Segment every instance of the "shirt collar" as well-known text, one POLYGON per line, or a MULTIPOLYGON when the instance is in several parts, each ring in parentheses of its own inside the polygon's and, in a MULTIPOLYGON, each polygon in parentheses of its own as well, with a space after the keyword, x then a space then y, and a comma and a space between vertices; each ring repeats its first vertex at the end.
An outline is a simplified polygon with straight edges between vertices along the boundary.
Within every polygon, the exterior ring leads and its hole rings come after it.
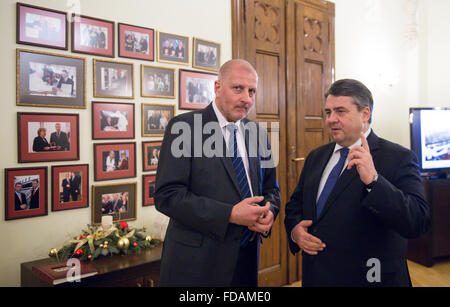
MULTIPOLYGON (((361 146, 362 144, 361 138, 358 138, 358 139, 355 143, 348 147, 350 149, 351 149, 357 146, 361 146)), ((334 151, 334 153, 343 148, 344 147, 336 143, 334 151)), ((370 126, 369 128, 364 134, 365 138, 367 139, 372 130, 370 126)))
POLYGON ((217 106, 215 101, 212 102, 213 109, 215 113, 218 120, 219 124, 222 129, 228 125, 230 124, 234 124, 239 127, 241 120, 236 121, 235 123, 231 122, 228 122, 227 120, 217 106))

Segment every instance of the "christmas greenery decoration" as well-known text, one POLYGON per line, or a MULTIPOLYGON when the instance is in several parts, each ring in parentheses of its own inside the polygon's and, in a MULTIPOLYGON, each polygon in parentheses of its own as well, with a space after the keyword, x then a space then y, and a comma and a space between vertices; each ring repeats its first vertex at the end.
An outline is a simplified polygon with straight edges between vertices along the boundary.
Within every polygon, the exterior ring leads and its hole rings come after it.
POLYGON ((77 257, 82 261, 93 260, 101 256, 111 256, 119 254, 139 254, 142 249, 153 248, 160 244, 161 240, 153 238, 145 233, 145 227, 141 229, 133 228, 129 227, 126 222, 120 222, 106 231, 100 226, 96 226, 88 225, 88 229, 82 231, 82 234, 72 240, 66 241, 60 249, 51 248, 48 254, 51 257, 56 257, 58 261, 63 261, 73 257, 77 257))

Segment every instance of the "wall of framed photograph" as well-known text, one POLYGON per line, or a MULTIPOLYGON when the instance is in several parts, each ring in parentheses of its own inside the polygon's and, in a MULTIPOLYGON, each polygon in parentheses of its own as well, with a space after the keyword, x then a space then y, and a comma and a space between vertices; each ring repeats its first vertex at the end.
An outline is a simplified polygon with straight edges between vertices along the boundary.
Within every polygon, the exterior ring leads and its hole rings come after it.
MULTIPOLYGON (((142 2, 138 10, 146 13, 144 18, 139 17, 136 10, 130 10, 130 4, 119 0, 97 1, 80 0, 76 1, 30 0, 25 1, 1 0, 0 7, 4 13, 0 21, 4 34, 2 49, 5 56, 0 59, 5 77, 0 85, 4 97, 1 135, 6 145, 2 152, 1 167, 10 177, 1 176, 3 191, 4 202, 0 226, 5 231, 0 233, 0 241, 10 241, 6 234, 14 234, 15 242, 29 242, 25 244, 12 244, 10 254, 0 256, 0 262, 13 269, 0 275, 0 285, 20 286, 19 263, 46 257, 49 248, 57 246, 67 239, 66 233, 77 233, 87 224, 94 220, 94 186, 134 184, 136 208, 132 212, 116 214, 114 221, 130 218, 140 225, 154 227, 164 233, 164 225, 158 225, 163 216, 155 210, 150 196, 144 200, 143 189, 150 189, 143 176, 152 176, 156 179, 158 148, 162 142, 165 124, 183 110, 178 109, 179 91, 179 69, 194 67, 194 38, 218 42, 222 53, 221 60, 231 58, 231 36, 228 17, 219 12, 230 10, 230 3, 212 3, 208 0, 199 0, 201 8, 213 12, 205 17, 196 5, 187 5, 169 2, 142 2), (102 151, 112 143, 111 150, 120 157, 125 150, 125 157, 133 159, 128 170, 115 170, 108 174, 102 169, 97 171, 95 163, 101 160, 95 155, 94 144, 102 151), (14 208, 14 178, 22 180, 27 207, 31 200, 29 193, 33 177, 39 179, 40 201, 38 209, 33 207, 19 211, 14 208), (161 11, 173 11, 175 19, 160 19, 161 11), (126 76, 126 82, 114 80, 115 72, 126 76), (154 156, 136 152, 136 143, 139 150, 149 150, 154 156), (134 143, 131 148, 122 148, 122 142, 134 143), (164 39, 169 41, 169 50, 163 51, 164 39), (112 120, 110 126, 106 125, 108 113, 112 120), (147 120, 143 132, 143 111, 147 120), (208 20, 211 24, 205 29, 204 22, 208 20), (192 20, 203 20, 195 24, 192 20), (159 115, 158 125, 154 125, 159 115)), ((195 69, 200 72, 208 72, 200 64, 195 69)), ((96 216, 96 221, 101 220, 101 214, 96 216)))

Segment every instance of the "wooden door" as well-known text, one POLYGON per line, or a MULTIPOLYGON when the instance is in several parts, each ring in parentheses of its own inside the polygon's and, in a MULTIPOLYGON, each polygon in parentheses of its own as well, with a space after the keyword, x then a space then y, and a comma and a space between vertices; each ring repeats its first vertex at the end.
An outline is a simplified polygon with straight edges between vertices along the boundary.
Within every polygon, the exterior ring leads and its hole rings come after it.
POLYGON ((249 115, 250 119, 267 126, 276 161, 278 161, 277 174, 281 192, 281 210, 273 226, 270 239, 265 239, 261 248, 259 279, 259 286, 280 286, 299 280, 301 275, 299 270, 301 259, 291 255, 288 249, 287 238, 284 226, 285 206, 296 184, 303 164, 291 160, 307 154, 314 146, 326 143, 327 136, 323 125, 318 122, 322 120, 323 91, 331 82, 332 68, 334 64, 331 55, 335 53, 331 46, 333 34, 332 24, 333 6, 322 0, 301 1, 279 0, 232 0, 233 58, 243 58, 253 64, 258 73, 259 79, 255 106, 249 115), (325 30, 318 31, 316 27, 303 29, 302 22, 306 17, 319 22, 321 27, 329 27, 325 30), (303 42, 310 34, 321 41, 321 45, 311 38, 313 48, 308 43, 303 42), (306 118, 308 123, 302 123, 306 118), (320 50, 316 56, 316 49, 320 50))

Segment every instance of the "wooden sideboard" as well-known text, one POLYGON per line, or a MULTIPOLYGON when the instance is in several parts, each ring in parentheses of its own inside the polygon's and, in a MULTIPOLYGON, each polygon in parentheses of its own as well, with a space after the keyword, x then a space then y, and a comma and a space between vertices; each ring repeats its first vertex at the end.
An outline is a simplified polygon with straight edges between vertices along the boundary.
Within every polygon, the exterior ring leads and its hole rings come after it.
POLYGON ((435 258, 442 257, 450 255, 450 180, 424 180, 426 198, 430 206, 431 218, 431 228, 427 233, 416 239, 409 240, 407 258, 417 263, 430 267, 433 265, 435 258))
MULTIPOLYGON (((82 278, 80 282, 65 283, 55 286, 72 287, 152 287, 158 285, 162 245, 151 249, 144 249, 140 254, 130 255, 118 255, 110 257, 101 257, 89 263, 98 271, 98 275, 82 278)), ((50 258, 21 263, 21 287, 48 287, 52 286, 37 276, 32 270, 33 265, 49 263, 56 260, 50 258)))

